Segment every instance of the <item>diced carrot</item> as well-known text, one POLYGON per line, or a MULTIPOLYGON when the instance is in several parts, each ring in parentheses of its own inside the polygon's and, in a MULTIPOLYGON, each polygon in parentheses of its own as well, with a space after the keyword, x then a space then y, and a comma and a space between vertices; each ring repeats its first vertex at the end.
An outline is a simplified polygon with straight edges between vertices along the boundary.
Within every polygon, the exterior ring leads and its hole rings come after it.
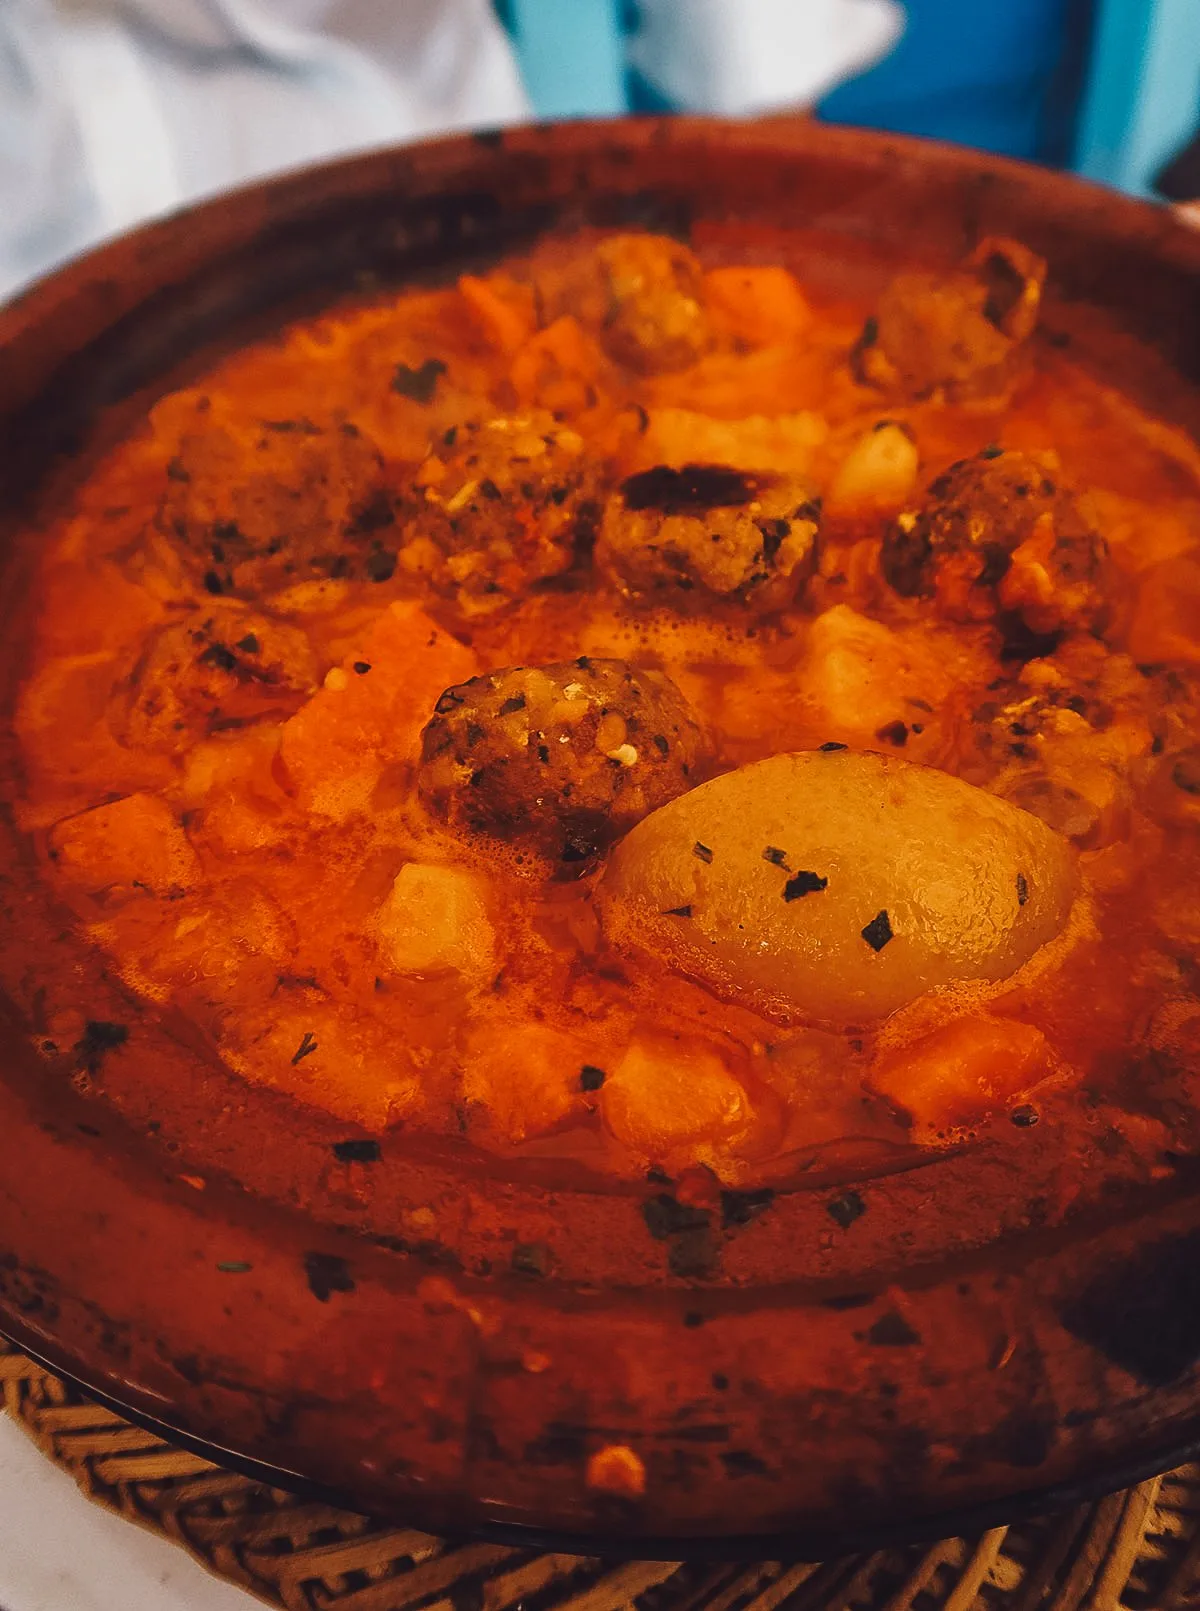
POLYGON ((470 977, 489 975, 494 967, 494 932, 487 910, 485 880, 465 867, 426 865, 410 862, 401 869, 377 916, 377 933, 382 954, 399 973, 421 975, 454 972, 470 977))
POLYGON ((327 675, 324 686, 282 728, 280 755, 286 782, 305 809, 339 821, 365 808, 385 766, 416 758, 420 734, 443 690, 473 675, 478 668, 474 654, 409 601, 396 601, 381 615, 357 648, 327 675))
POLYGON ((886 1056, 870 1075, 870 1086, 911 1116, 919 1138, 930 1142, 977 1121, 1025 1092, 1050 1072, 1052 1055, 1042 1031, 1024 1022, 976 1015, 958 1018, 915 1043, 886 1056))
POLYGON ((523 404, 537 404, 553 411, 575 411, 588 406, 590 388, 596 380, 600 364, 600 352, 573 316, 564 315, 526 341, 515 355, 510 371, 510 377, 518 397, 523 404))
POLYGON ((199 864, 183 829, 168 806, 156 796, 139 792, 58 823, 50 835, 50 853, 60 876, 72 886, 92 895, 131 895, 139 889, 147 894, 164 895, 189 888, 199 875, 199 864))
POLYGON ((490 341, 507 353, 514 353, 529 339, 536 327, 536 311, 531 289, 505 277, 493 276, 486 279, 464 274, 458 281, 458 289, 490 341))
POLYGON ((812 323, 812 310, 797 281, 789 271, 779 266, 742 266, 712 269, 704 277, 706 303, 714 322, 735 337, 756 345, 788 342, 806 330, 812 323))
POLYGON ((463 1056, 463 1094, 468 1102, 480 1105, 498 1136, 513 1144, 554 1129, 576 1109, 582 1110, 580 1068, 589 1061, 588 1048, 573 1036, 549 1026, 521 1021, 501 1025, 489 1019, 469 1041, 463 1056))

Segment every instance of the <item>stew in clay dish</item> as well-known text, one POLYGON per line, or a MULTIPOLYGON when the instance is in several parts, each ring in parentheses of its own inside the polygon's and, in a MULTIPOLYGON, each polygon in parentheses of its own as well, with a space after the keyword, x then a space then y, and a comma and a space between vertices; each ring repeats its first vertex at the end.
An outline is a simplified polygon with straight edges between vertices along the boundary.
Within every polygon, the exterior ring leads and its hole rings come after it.
MULTIPOLYGON (((454 1447, 462 1383, 425 1386, 379 1316, 350 1317, 356 1246, 411 1270, 412 1300, 451 1355, 505 1338, 483 1518, 687 1532, 737 1490, 760 1531, 787 1512, 787 1440, 739 1442, 734 1402, 810 1399, 798 1416, 812 1428, 842 1392, 862 1401, 838 1490, 869 1483, 897 1409, 1000 1394, 1011 1436, 946 1453, 910 1431, 914 1465, 962 1477, 967 1497, 1037 1484, 1067 1387, 1042 1377, 1017 1290, 992 1282, 985 1320, 944 1322, 967 1364, 957 1385, 921 1351, 938 1302, 899 1290, 887 1264, 974 1257, 1004 1235, 1062 1236, 1074 1216, 1177 1179, 1200 1146, 1200 452, 1186 432, 1107 379, 1040 323, 1049 267, 1032 240, 981 231, 957 259, 840 285, 776 234, 579 224, 436 283, 365 291, 232 348, 147 404, 39 515, 15 705, 17 843, 81 964, 37 986, 26 1009, 44 1086, 72 1086, 83 1111, 147 1137, 184 1212, 198 1212, 223 1183, 355 1237, 296 1257, 302 1295, 351 1335, 346 1354, 382 1407, 403 1391, 424 1428, 390 1449, 392 1487, 419 1494, 431 1449, 454 1447), (612 1288, 684 1294, 684 1321, 652 1312, 586 1369, 618 1378, 603 1421, 557 1373, 612 1288), (786 1281, 817 1283, 823 1315, 798 1345, 765 1317, 721 1352, 705 1305, 786 1281), (535 1304, 564 1282, 576 1307, 547 1325, 503 1320, 488 1291, 501 1276, 535 1304), (596 1218, 558 1209, 563 1191, 597 1203, 596 1218)), ((1120 1400, 1168 1378, 1109 1339, 1094 1283, 1061 1322, 1100 1359, 1092 1396, 1120 1400)), ((241 1303, 256 1284, 257 1255, 228 1237, 193 1277, 241 1303)), ((230 1423, 216 1340, 211 1360, 160 1362, 210 1395, 196 1431, 230 1423)), ((282 1341, 277 1380, 315 1392, 282 1341)))
MULTIPOLYGON (((841 1165, 893 1166, 913 1147, 965 1145, 996 1128, 1047 1125, 1066 1159, 1109 1133, 1117 1171, 1150 1169, 1187 1119, 1160 1103, 1200 1051, 1200 558, 1200 453, 1055 355, 1029 359, 1045 265, 1019 243, 993 238, 948 276, 898 275, 872 308, 817 301, 785 266, 753 261, 709 265, 676 239, 629 232, 554 242, 495 271, 298 323, 155 404, 148 423, 95 470, 45 541, 36 648, 15 716, 26 768, 18 815, 77 922, 137 1000, 171 1005, 235 1074, 381 1136, 394 1128, 455 1135, 508 1155, 560 1156, 628 1180, 658 1168, 699 1194, 841 1165)), ((83 1025, 51 1022, 46 1056, 78 1041, 83 1025)))

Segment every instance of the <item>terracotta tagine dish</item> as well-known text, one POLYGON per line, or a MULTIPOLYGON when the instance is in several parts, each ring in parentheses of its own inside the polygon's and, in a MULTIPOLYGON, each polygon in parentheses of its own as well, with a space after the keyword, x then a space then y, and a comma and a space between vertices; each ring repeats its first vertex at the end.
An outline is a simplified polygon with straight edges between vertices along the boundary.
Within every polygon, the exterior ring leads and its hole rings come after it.
POLYGON ((231 1460, 417 1525, 644 1553, 837 1548, 988 1519, 1139 1475, 1200 1443, 1200 240, 1158 211, 1054 175, 935 146, 833 129, 682 121, 546 128, 387 152, 269 182, 151 226, 67 267, 0 314, 3 523, 0 1331, 127 1412, 231 1460))

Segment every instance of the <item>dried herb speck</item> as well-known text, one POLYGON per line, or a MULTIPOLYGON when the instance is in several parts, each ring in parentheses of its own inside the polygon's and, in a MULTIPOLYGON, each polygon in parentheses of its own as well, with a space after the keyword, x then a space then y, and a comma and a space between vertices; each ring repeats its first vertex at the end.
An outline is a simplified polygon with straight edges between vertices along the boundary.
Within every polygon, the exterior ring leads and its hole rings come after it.
POLYGON ((721 1191, 720 1198, 723 1228, 727 1230, 748 1225, 762 1214, 774 1201, 775 1193, 773 1188, 766 1187, 754 1189, 740 1190, 729 1189, 721 1191))
POLYGON ((883 1346, 908 1346, 921 1342, 921 1335, 911 1327, 898 1312, 890 1311, 882 1316, 868 1329, 867 1338, 872 1344, 883 1346))
POLYGON ((893 932, 887 911, 882 909, 861 931, 862 938, 878 953, 895 937, 893 932))
POLYGON ((251 1263, 243 1260, 220 1261, 216 1266, 220 1273, 236 1274, 249 1273, 252 1269, 251 1263))
POLYGON ((693 909, 691 904, 687 904, 674 908, 666 909, 663 915, 672 915, 689 919, 693 916, 693 909))
POLYGON ((379 1142, 372 1139, 351 1139, 334 1143, 332 1149, 336 1158, 342 1162, 374 1163, 380 1160, 382 1154, 379 1142))
POLYGON ((721 1452, 720 1459, 729 1477, 764 1475, 768 1473, 769 1468, 757 1455, 745 1450, 728 1450, 721 1452))
POLYGON ((1011 1110, 1009 1117, 1011 1122, 1019 1128, 1030 1128, 1036 1125, 1040 1119, 1040 1115, 1037 1109, 1029 1104, 1021 1104, 1011 1110))
POLYGON ((304 1267, 309 1288, 320 1303, 327 1303, 332 1293, 348 1293, 355 1290, 355 1283, 351 1275, 347 1261, 342 1257, 321 1252, 309 1252, 304 1255, 304 1267))
POLYGON ((1029 896, 1029 891, 1028 882, 1024 874, 1018 872, 1016 876, 1016 890, 1018 905, 1022 907, 1027 903, 1029 896))
POLYGON ((836 741, 826 741, 818 747, 820 752, 829 753, 846 750, 849 747, 844 743, 836 741))
POLYGON ((1200 756, 1193 753, 1180 757, 1175 763, 1172 770, 1172 780, 1176 787, 1191 795, 1200 795, 1200 756))
POLYGON ((642 1216, 652 1238, 657 1241, 665 1241, 670 1237, 684 1232, 705 1229, 710 1225, 709 1212, 680 1203, 668 1193, 659 1193, 642 1204, 642 1216))
POLYGON ((856 1191, 851 1189, 830 1200, 826 1205, 827 1212, 842 1229, 847 1229, 866 1212, 866 1203, 861 1195, 856 1191))
POLYGON ((103 1060, 107 1053, 121 1046, 127 1041, 129 1032, 126 1026, 118 1023, 100 1020, 90 1020, 85 1023, 84 1032, 74 1049, 80 1065, 93 1075, 97 1073, 103 1060))
POLYGON ((579 1082, 581 1090, 588 1092, 596 1091, 602 1087, 606 1078, 606 1071, 596 1066, 584 1064, 581 1069, 579 1082))
POLYGON ((697 841, 694 845, 693 850, 693 854, 699 859, 706 864, 711 864, 713 860, 713 850, 709 847, 701 842, 697 841))
POLYGON ((394 573, 396 565, 396 558, 394 554, 381 550, 377 550, 368 555, 365 568, 368 579, 379 584, 390 580, 394 573))
POLYGON ((823 891, 828 886, 828 879, 811 871, 801 870, 788 879, 783 888, 783 899, 788 903, 812 893, 823 891))
POLYGON ((290 1061, 293 1066, 297 1065, 305 1058, 317 1049, 318 1043, 314 1034, 309 1031, 305 1031, 300 1044, 290 1061))
POLYGON ((397 365, 393 375, 392 388, 397 393, 421 404, 428 404, 432 399, 440 376, 446 372, 446 364, 435 358, 428 358, 416 369, 402 363, 397 365))
POLYGON ((762 853, 762 858, 773 865, 785 866, 787 853, 776 846, 766 846, 762 853))
POLYGON ((372 670, 371 663, 363 661, 354 661, 353 666, 354 672, 359 675, 364 675, 372 670))
POLYGON ((550 1250, 544 1243, 517 1243, 514 1248, 511 1257, 511 1268, 515 1273, 544 1279, 550 1272, 552 1261, 550 1250))

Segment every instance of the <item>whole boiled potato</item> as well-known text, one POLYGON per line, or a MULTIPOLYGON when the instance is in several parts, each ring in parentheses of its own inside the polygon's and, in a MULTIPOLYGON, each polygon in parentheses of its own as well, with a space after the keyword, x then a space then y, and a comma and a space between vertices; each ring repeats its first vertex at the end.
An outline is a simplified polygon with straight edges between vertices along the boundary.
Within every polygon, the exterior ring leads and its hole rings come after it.
POLYGON ((879 1020, 931 988, 959 981, 1006 979, 1063 928, 1077 887, 1074 856, 1068 843, 1034 816, 948 774, 890 757, 840 750, 777 755, 706 782, 647 816, 614 848, 598 891, 605 931, 614 943, 655 954, 715 990, 783 1022, 805 1021, 845 1026, 879 1020))

